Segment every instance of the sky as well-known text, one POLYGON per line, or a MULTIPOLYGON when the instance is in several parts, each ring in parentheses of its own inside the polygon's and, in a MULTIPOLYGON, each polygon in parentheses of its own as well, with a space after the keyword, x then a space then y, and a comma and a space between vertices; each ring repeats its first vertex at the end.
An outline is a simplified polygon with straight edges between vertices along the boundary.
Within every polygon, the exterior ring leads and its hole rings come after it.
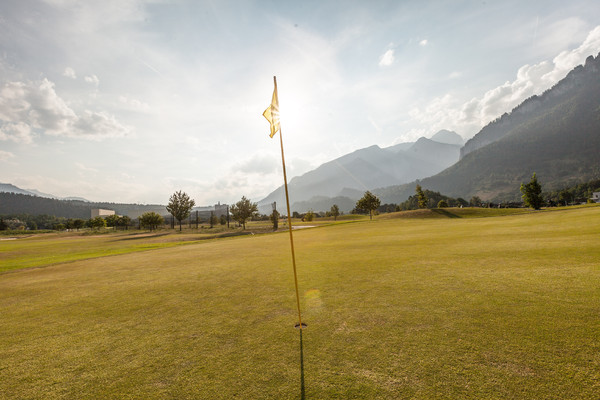
POLYGON ((600 6, 596 0, 494 1, 275 1, 9 0, 0 2, 0 182, 65 197, 76 196, 95 201, 165 205, 173 192, 183 189, 200 205, 237 202, 243 196, 257 202, 283 183, 279 138, 269 138, 269 125, 262 115, 271 102, 274 75, 277 79, 288 180, 340 156, 371 145, 387 146, 431 136, 441 129, 453 130, 467 140, 491 121, 529 97, 550 88, 589 56, 600 54, 600 6))

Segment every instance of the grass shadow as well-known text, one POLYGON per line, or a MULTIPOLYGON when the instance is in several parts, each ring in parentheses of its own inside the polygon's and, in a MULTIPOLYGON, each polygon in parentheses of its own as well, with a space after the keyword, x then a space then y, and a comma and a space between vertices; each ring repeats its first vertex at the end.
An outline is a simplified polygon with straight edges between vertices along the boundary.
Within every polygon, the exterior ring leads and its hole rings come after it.
POLYGON ((462 218, 461 216, 451 212, 442 208, 434 208, 436 209, 431 209, 431 211, 439 215, 444 216, 450 218, 462 218))

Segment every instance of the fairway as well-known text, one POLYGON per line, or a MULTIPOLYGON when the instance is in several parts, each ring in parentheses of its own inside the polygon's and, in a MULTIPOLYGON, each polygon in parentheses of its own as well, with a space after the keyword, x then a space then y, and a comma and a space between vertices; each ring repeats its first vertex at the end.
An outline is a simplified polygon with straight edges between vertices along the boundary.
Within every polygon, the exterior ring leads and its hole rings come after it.
MULTIPOLYGON (((293 328, 297 315, 288 236, 285 232, 174 244, 156 239, 154 246, 120 254, 126 245, 105 241, 111 250, 104 256, 96 238, 88 238, 93 259, 36 262, 35 267, 0 273, 0 399, 317 399, 338 398, 391 399, 592 399, 600 394, 600 206, 480 218, 379 218, 299 230, 294 233, 303 319, 309 327, 301 333, 293 328)), ((19 254, 27 258, 27 241, 0 242, 0 252, 20 245, 19 254)), ((59 257, 48 245, 48 258, 59 257)))

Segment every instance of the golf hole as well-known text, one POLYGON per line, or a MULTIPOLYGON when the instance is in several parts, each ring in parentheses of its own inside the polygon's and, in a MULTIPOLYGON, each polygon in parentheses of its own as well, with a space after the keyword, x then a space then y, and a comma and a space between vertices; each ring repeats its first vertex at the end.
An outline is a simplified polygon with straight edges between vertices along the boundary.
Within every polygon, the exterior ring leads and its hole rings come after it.
MULTIPOLYGON (((300 329, 300 324, 296 323, 294 327, 297 329, 300 329)), ((302 329, 306 328, 307 326, 307 324, 303 323, 302 324, 302 329)))

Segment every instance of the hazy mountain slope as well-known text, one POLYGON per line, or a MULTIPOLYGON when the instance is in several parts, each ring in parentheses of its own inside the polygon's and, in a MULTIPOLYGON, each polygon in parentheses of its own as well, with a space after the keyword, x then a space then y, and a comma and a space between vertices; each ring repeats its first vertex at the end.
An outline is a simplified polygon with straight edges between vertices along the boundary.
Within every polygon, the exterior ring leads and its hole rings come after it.
POLYGON ((35 194, 30 191, 22 189, 14 185, 5 183, 0 183, 0 193, 14 193, 18 194, 35 195, 35 194))
POLYGON ((446 130, 441 130, 429 139, 441 143, 451 144, 461 146, 465 143, 463 138, 455 132, 446 130))
MULTIPOLYGON (((438 174, 422 180, 420 184, 425 188, 443 193, 450 196, 468 198, 474 195, 491 200, 520 200, 519 186, 521 182, 527 182, 535 171, 544 189, 551 190, 600 177, 600 58, 589 57, 584 66, 577 67, 561 81, 537 100, 539 104, 535 107, 517 107, 519 116, 506 115, 494 122, 494 141, 479 148, 472 147, 468 152, 463 151, 463 156, 460 161, 438 174)), ((401 202, 414 193, 415 182, 411 184, 377 189, 384 201, 401 202)), ((479 144, 487 143, 491 131, 486 127, 469 142, 479 144)))
MULTIPOLYGON (((417 142, 397 145, 386 148, 374 146, 358 150, 321 165, 317 168, 291 180, 288 185, 291 202, 298 205, 300 211, 311 208, 311 199, 318 198, 319 208, 325 197, 347 197, 346 193, 351 190, 354 194, 375 188, 403 183, 435 174, 457 161, 459 156, 460 146, 451 144, 437 142, 426 138, 421 138, 417 142)), ((283 186, 279 188, 260 201, 259 205, 266 205, 275 201, 281 205, 285 200, 283 186)))
POLYGON ((533 119, 544 116, 549 110, 564 103, 569 101, 572 97, 577 96, 578 90, 589 84, 593 86, 599 82, 596 74, 595 83, 593 77, 597 72, 598 64, 598 60, 591 56, 586 59, 584 66, 578 66, 571 71, 562 80, 539 96, 535 95, 529 98, 516 107, 509 113, 504 114, 484 127, 479 133, 465 143, 465 145, 461 150, 461 158, 476 150, 501 139, 512 131, 516 129, 521 125, 533 119))

